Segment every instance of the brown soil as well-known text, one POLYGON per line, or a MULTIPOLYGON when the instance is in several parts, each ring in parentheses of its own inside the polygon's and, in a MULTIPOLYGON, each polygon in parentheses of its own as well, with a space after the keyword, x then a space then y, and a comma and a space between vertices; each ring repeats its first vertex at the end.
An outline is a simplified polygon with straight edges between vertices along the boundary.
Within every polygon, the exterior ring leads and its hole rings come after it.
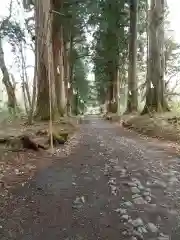
MULTIPOLYGON (((7 198, 12 188, 16 188, 18 186, 24 186, 27 181, 33 177, 36 172, 40 169, 45 168, 52 163, 51 153, 49 149, 45 150, 40 148, 39 151, 34 151, 31 149, 23 149, 18 143, 18 148, 14 148, 5 142, 0 144, 0 194, 7 198)), ((13 139, 13 143, 20 141, 20 136, 28 136, 34 143, 44 145, 42 146, 47 146, 48 136, 48 122, 37 122, 30 126, 18 120, 13 122, 5 122, 1 124, 0 139, 13 139)), ((62 134, 67 133, 69 134, 69 140, 71 138, 78 127, 76 119, 62 119, 58 122, 53 123, 53 131, 57 133, 58 132, 62 134)), ((65 146, 55 146, 62 151, 67 147, 68 140, 65 146)), ((56 147, 54 150, 57 151, 56 147)))

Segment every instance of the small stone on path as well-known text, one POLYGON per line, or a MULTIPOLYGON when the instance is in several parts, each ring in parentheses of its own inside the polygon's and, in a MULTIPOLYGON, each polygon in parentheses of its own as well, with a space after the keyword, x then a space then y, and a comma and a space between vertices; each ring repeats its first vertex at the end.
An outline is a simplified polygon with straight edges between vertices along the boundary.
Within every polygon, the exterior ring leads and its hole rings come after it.
POLYGON ((142 195, 145 196, 143 197, 150 196, 151 195, 149 191, 145 191, 145 193, 144 191, 142 195))
POLYGON ((137 238, 133 236, 131 239, 132 240, 137 240, 137 238))
POLYGON ((124 201, 123 205, 129 207, 133 206, 131 205, 133 204, 129 201, 125 202, 124 201))
POLYGON ((131 189, 132 193, 136 193, 134 194, 140 193, 140 190, 136 187, 132 187, 131 189))
POLYGON ((143 204, 147 204, 147 200, 146 202, 142 197, 137 198, 133 199, 134 203, 139 205, 143 204))
POLYGON ((138 194, 134 194, 133 196, 132 194, 132 199, 138 198, 142 197, 138 194))
POLYGON ((127 215, 123 215, 122 214, 121 219, 126 220, 130 219, 129 218, 129 216, 127 215))
POLYGON ((132 225, 135 227, 143 226, 144 224, 142 219, 140 218, 138 218, 132 221, 132 225))
POLYGON ((150 196, 146 196, 145 199, 147 202, 151 202, 151 197, 150 196))
POLYGON ((148 223, 147 226, 148 230, 154 233, 155 233, 159 230, 158 229, 154 223, 148 223))
POLYGON ((145 227, 138 227, 138 231, 141 233, 147 233, 147 231, 145 227))
POLYGON ((135 230, 134 230, 132 234, 137 238, 135 239, 142 240, 144 239, 143 235, 139 232, 135 230))
POLYGON ((119 208, 115 210, 116 212, 122 214, 126 214, 127 212, 127 210, 125 209, 119 208))
POLYGON ((161 236, 158 237, 157 240, 170 240, 170 237, 168 235, 160 234, 161 236))
POLYGON ((131 187, 137 187, 137 184, 133 182, 127 182, 127 185, 131 187))

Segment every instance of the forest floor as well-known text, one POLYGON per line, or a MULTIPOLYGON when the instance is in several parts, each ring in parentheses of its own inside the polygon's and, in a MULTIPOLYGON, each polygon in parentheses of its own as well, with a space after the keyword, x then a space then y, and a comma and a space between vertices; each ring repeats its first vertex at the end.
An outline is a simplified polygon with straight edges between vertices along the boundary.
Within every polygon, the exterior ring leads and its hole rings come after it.
MULTIPOLYGON (((48 129, 49 129, 48 122, 36 122, 32 125, 26 124, 23 120, 17 119, 17 120, 1 122, 0 137, 0 202, 1 205, 1 199, 4 203, 4 199, 9 198, 9 192, 14 188, 20 186, 24 186, 27 181, 33 177, 36 172, 40 169, 45 168, 52 163, 52 158, 50 158, 48 129), (38 149, 38 151, 34 151, 33 149, 29 149, 29 145, 24 149, 20 137, 23 136, 28 136, 36 145, 41 144, 42 146, 46 146, 47 149, 38 149)), ((69 118, 63 118, 53 124, 53 131, 59 134, 68 133, 70 139, 73 135, 73 134, 77 129, 77 119, 69 118)), ((59 149, 55 149, 55 152, 59 151, 59 155, 67 154, 67 148, 68 138, 66 143, 61 145, 60 152, 59 149)))
POLYGON ((51 239, 54 240, 93 240, 97 239, 104 240, 116 239, 127 240, 171 240, 180 240, 180 159, 174 150, 166 142, 151 138, 146 139, 134 132, 102 120, 92 118, 89 122, 85 122, 67 145, 63 155, 59 156, 58 153, 53 156, 41 159, 45 161, 50 158, 52 164, 38 171, 34 177, 29 180, 22 186, 20 186, 9 193, 6 201, 2 201, 0 207, 0 240, 38 240, 42 239, 47 240, 51 239))
POLYGON ((156 138, 166 141, 168 141, 171 146, 179 152, 180 150, 180 113, 174 112, 167 112, 169 113, 155 114, 151 116, 147 114, 142 116, 138 114, 128 114, 118 117, 114 114, 109 114, 105 117, 113 121, 118 123, 124 127, 135 131, 142 135, 149 137, 156 138))

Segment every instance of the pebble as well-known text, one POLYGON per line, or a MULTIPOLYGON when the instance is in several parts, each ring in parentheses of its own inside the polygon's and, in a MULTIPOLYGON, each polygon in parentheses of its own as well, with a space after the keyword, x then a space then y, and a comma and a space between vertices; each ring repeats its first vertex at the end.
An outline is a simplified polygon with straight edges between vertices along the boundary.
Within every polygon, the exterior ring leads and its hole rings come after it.
POLYGON ((140 179, 139 181, 137 178, 132 178, 132 182, 136 183, 137 185, 141 185, 140 179))
POLYGON ((132 223, 133 219, 132 221, 131 217, 128 221, 128 223, 132 223))
POLYGON ((130 219, 129 218, 129 216, 127 215, 123 215, 122 214, 121 219, 126 220, 130 219))
POLYGON ((154 233, 155 233, 159 230, 158 229, 155 224, 151 223, 148 223, 147 226, 148 230, 154 233))
POLYGON ((117 188, 116 187, 111 185, 111 194, 116 196, 117 194, 117 188))
POLYGON ((131 240, 137 240, 137 238, 133 236, 132 235, 131 240))
POLYGON ((138 227, 137 231, 139 231, 141 233, 147 233, 147 231, 145 227, 138 227))
POLYGON ((143 185, 139 183, 138 186, 139 189, 142 190, 144 189, 144 186, 143 185))
POLYGON ((132 187, 131 189, 132 193, 136 193, 134 194, 140 193, 140 190, 136 187, 132 187))
POLYGON ((161 236, 158 237, 157 240, 170 240, 170 237, 168 235, 160 234, 161 236))
POLYGON ((136 187, 138 185, 136 183, 132 182, 128 182, 127 185, 131 187, 136 187))
POLYGON ((138 185, 138 187, 140 190, 144 190, 144 189, 143 185, 138 185))
POLYGON ((116 191, 117 189, 117 187, 112 185, 110 185, 111 189, 111 191, 116 191))
POLYGON ((144 239, 143 235, 139 232, 135 230, 134 230, 132 234, 137 238, 135 239, 142 240, 144 239))
POLYGON ((126 207, 131 207, 132 206, 132 202, 128 201, 126 203, 125 201, 123 205, 128 206, 126 207))
POLYGON ((143 226, 144 224, 142 219, 140 218, 138 218, 132 221, 132 225, 135 227, 143 226))
POLYGON ((127 212, 127 210, 125 209, 119 208, 115 210, 116 212, 122 214, 126 214, 127 212))
POLYGON ((145 199, 147 202, 151 202, 151 197, 150 196, 146 196, 145 199))
POLYGON ((109 162, 113 164, 118 164, 118 159, 110 159, 109 162))
POLYGON ((116 184, 116 179, 115 178, 111 178, 108 183, 114 185, 116 184))
POLYGON ((151 204, 153 203, 149 204, 149 208, 150 207, 154 208, 158 206, 155 204, 151 204))
POLYGON ((73 202, 73 206, 71 207, 76 208, 81 208, 82 207, 82 203, 84 203, 84 197, 76 197, 75 201, 73 202))
POLYGON ((20 174, 20 173, 19 169, 15 169, 14 171, 16 175, 20 174))
POLYGON ((147 200, 146 202, 142 197, 137 198, 133 199, 134 203, 137 204, 147 204, 147 200))
POLYGON ((124 236, 128 234, 128 232, 127 231, 123 231, 122 233, 124 236))
POLYGON ((132 200, 133 199, 141 197, 139 194, 133 194, 132 196, 132 200))
POLYGON ((142 195, 145 196, 143 197, 150 196, 151 195, 149 191, 147 192, 146 190, 145 193, 144 191, 142 195))
POLYGON ((149 186, 154 185, 148 181, 147 180, 146 185, 149 186))

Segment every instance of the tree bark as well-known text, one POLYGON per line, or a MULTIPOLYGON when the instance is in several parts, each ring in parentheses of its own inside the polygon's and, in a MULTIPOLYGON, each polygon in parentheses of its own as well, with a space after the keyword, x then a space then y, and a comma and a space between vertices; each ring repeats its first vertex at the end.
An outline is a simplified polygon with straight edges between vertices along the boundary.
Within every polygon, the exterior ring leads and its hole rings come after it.
POLYGON ((17 102, 15 92, 15 85, 11 82, 8 70, 5 63, 3 47, 2 46, 2 40, 0 36, 0 68, 2 72, 3 76, 3 77, 2 81, 5 86, 8 97, 8 107, 10 114, 15 114, 16 112, 17 102))
POLYGON ((65 113, 66 103, 65 82, 65 55, 64 34, 64 30, 62 25, 60 21, 61 21, 60 17, 57 12, 61 10, 62 12, 63 8, 63 1, 60 1, 56 0, 54 1, 53 2, 53 8, 55 11, 53 14, 53 48, 54 62, 54 66, 55 82, 56 86, 55 90, 56 94, 57 106, 59 113, 62 117, 65 113))
POLYGON ((72 109, 72 108, 73 102, 72 104, 73 98, 73 59, 72 55, 73 45, 73 37, 71 32, 70 34, 70 39, 68 53, 68 81, 69 83, 67 95, 67 115, 71 115, 72 109))
MULTIPOLYGON (((34 112, 35 108, 37 93, 37 67, 36 69, 37 63, 37 54, 36 54, 35 55, 35 64, 34 71, 33 84, 33 88, 31 102, 31 107, 29 111, 28 118, 28 123, 31 124, 33 123, 34 112)), ((37 46, 37 37, 35 40, 35 54, 36 52, 37 46)), ((36 12, 35 14, 35 20, 36 18, 36 12)), ((37 28, 37 25, 35 25, 35 28, 37 28)))
MULTIPOLYGON (((52 60, 51 61, 51 68, 54 69, 52 46, 52 39, 51 39, 50 43, 47 44, 48 41, 47 36, 49 36, 52 38, 52 14, 50 14, 50 10, 52 9, 51 1, 49 0, 43 1, 45 0, 37 0, 35 5, 36 15, 37 29, 36 27, 37 45, 36 53, 37 55, 37 96, 36 117, 41 120, 49 120, 50 118, 49 100, 49 88, 48 75, 48 71, 50 71, 48 61, 48 57, 52 60), (48 55, 48 51, 51 55, 52 56, 48 56, 48 55)), ((52 89, 52 117, 54 117, 56 113, 56 106, 55 89, 55 82, 54 71, 51 71, 51 78, 52 86, 50 86, 52 89)))
POLYGON ((62 115, 64 115, 66 111, 66 107, 67 101, 66 101, 65 84, 65 53, 64 36, 63 27, 61 24, 60 33, 60 60, 59 64, 60 70, 60 93, 59 91, 60 98, 59 105, 59 109, 62 115))
POLYGON ((138 11, 138 0, 131 0, 130 3, 130 26, 129 35, 130 33, 129 40, 129 60, 128 79, 128 91, 127 108, 126 112, 130 112, 137 111, 138 109, 138 99, 137 82, 136 71, 137 51, 137 31, 138 11))
POLYGON ((148 73, 147 81, 147 85, 146 102, 143 110, 141 114, 145 114, 151 112, 161 112, 170 111, 164 94, 165 90, 164 71, 165 71, 164 58, 164 4, 164 0, 151 0, 150 14, 149 19, 149 58, 147 68, 147 75, 148 73))

